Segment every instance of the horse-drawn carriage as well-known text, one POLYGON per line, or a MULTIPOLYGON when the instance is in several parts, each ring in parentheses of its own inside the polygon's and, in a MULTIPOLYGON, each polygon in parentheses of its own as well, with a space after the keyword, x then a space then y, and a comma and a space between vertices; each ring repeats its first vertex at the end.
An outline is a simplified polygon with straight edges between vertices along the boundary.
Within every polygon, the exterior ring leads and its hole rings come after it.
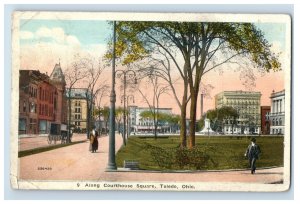
MULTIPOLYGON (((68 135, 67 125, 63 124, 50 123, 50 130, 48 136, 48 144, 55 144, 60 141, 61 143, 62 144, 67 143, 68 135)), ((71 140, 72 134, 70 134, 70 142, 71 140)))

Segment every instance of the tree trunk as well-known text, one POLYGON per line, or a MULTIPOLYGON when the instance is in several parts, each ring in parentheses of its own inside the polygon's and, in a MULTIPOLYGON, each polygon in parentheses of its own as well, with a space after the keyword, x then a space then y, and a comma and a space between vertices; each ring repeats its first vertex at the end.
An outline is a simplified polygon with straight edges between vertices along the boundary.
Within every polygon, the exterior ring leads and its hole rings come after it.
POLYGON ((181 110, 180 127, 180 144, 181 148, 185 148, 187 145, 187 136, 186 129, 187 131, 186 124, 186 116, 187 98, 187 84, 185 79, 184 94, 182 100, 181 110))
MULTIPOLYGON (((185 148, 187 145, 187 136, 186 129, 187 131, 186 124, 186 112, 187 102, 188 84, 187 78, 185 78, 184 81, 184 91, 182 99, 181 110, 180 127, 180 146, 181 148, 185 148)), ((187 65, 185 62, 184 69, 184 76, 188 77, 187 76, 187 65)))
POLYGON ((68 130, 67 139, 67 143, 70 143, 71 142, 70 137, 71 139, 71 90, 70 92, 71 88, 70 88, 69 92, 68 105, 68 119, 69 117, 68 124, 68 130))
POLYGON ((87 111, 87 126, 86 124, 87 128, 87 139, 89 139, 90 135, 90 111, 89 102, 86 103, 88 104, 87 111))
POLYGON ((190 119, 189 134, 189 148, 193 148, 195 145, 195 130, 197 107, 197 94, 192 92, 191 93, 191 98, 190 115, 190 119))
POLYGON ((181 110, 180 127, 180 144, 181 148, 185 148, 187 145, 187 141, 186 143, 187 138, 186 131, 186 102, 184 102, 183 104, 182 102, 181 110))

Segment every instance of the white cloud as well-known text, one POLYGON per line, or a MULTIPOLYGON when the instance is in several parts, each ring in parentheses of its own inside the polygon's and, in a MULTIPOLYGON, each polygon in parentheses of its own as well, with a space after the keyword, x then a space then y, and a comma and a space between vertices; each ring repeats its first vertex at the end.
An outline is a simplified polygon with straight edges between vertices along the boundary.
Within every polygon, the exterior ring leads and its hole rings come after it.
POLYGON ((66 38, 66 42, 71 45, 80 45, 80 43, 78 39, 74 36, 67 36, 66 38))
POLYGON ((64 28, 59 27, 49 28, 45 27, 41 27, 34 33, 27 31, 21 31, 20 34, 20 38, 23 39, 35 39, 39 41, 39 43, 43 41, 43 38, 47 38, 52 39, 53 42, 51 43, 61 44, 65 44, 73 46, 78 46, 81 44, 77 37, 73 35, 67 35, 63 29, 64 28))
POLYGON ((42 27, 38 29, 35 34, 36 38, 49 37, 51 37, 51 31, 50 29, 45 27, 42 27))
POLYGON ((34 36, 35 35, 31 32, 27 31, 22 31, 18 34, 20 35, 20 39, 32 39, 34 36))

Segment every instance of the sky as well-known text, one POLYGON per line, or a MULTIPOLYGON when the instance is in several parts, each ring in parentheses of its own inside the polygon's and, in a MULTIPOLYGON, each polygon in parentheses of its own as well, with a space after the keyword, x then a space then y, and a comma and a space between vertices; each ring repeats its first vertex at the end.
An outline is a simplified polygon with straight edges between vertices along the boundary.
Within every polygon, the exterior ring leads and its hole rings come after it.
MULTIPOLYGON (((21 65, 20 69, 35 69, 39 70, 43 73, 50 75, 56 63, 60 62, 63 70, 70 67, 75 55, 90 55, 96 58, 101 58, 107 49, 107 43, 111 40, 112 32, 112 25, 106 21, 92 20, 40 20, 30 19, 30 20, 20 20, 20 59, 21 65)), ((234 70, 231 65, 224 65, 221 69, 213 71, 204 76, 202 82, 205 84, 210 84, 212 88, 209 95, 204 100, 204 111, 214 108, 214 95, 225 90, 248 90, 240 79, 240 72, 234 70)), ((251 91, 260 91, 262 94, 261 105, 270 105, 270 95, 273 90, 278 91, 284 89, 284 70, 288 68, 283 66, 283 71, 262 74, 255 71, 255 86, 252 87, 251 91)), ((272 51, 277 53, 281 53, 280 60, 285 66, 283 54, 286 48, 285 37, 285 24, 273 23, 260 23, 255 25, 264 33, 266 39, 270 42, 272 51)), ((179 114, 179 108, 176 104, 175 100, 170 100, 171 94, 162 95, 160 102, 160 107, 173 108, 174 113, 179 114)), ((134 93, 136 105, 145 107, 147 105, 138 92, 134 93)), ((100 79, 109 82, 111 79, 110 68, 109 67, 100 79)), ((103 105, 109 105, 109 98, 103 99, 103 105)), ((118 87, 120 84, 117 78, 117 96, 119 91, 118 87)), ((117 106, 122 104, 117 98, 117 106)), ((180 91, 181 87, 179 84, 176 88, 180 91)), ((122 67, 117 64, 117 69, 122 67)), ((153 96, 149 93, 149 99, 153 96)))

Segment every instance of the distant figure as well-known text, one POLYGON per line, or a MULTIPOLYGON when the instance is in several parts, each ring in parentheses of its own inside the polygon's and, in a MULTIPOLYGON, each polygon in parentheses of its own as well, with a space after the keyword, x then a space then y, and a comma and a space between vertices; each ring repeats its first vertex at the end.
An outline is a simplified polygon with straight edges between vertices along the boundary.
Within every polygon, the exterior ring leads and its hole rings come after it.
POLYGON ((251 143, 248 147, 246 151, 244 156, 246 156, 247 157, 249 161, 249 165, 251 168, 251 174, 254 174, 256 169, 256 161, 259 157, 259 155, 261 152, 260 147, 256 144, 256 140, 257 139, 253 138, 251 139, 251 143))
POLYGON ((98 143, 99 145, 98 141, 98 137, 99 135, 97 131, 94 131, 95 137, 94 135, 94 139, 92 145, 92 152, 96 152, 98 149, 98 143))
POLYGON ((89 151, 93 152, 92 144, 93 144, 95 137, 92 131, 90 134, 90 140, 89 151))

